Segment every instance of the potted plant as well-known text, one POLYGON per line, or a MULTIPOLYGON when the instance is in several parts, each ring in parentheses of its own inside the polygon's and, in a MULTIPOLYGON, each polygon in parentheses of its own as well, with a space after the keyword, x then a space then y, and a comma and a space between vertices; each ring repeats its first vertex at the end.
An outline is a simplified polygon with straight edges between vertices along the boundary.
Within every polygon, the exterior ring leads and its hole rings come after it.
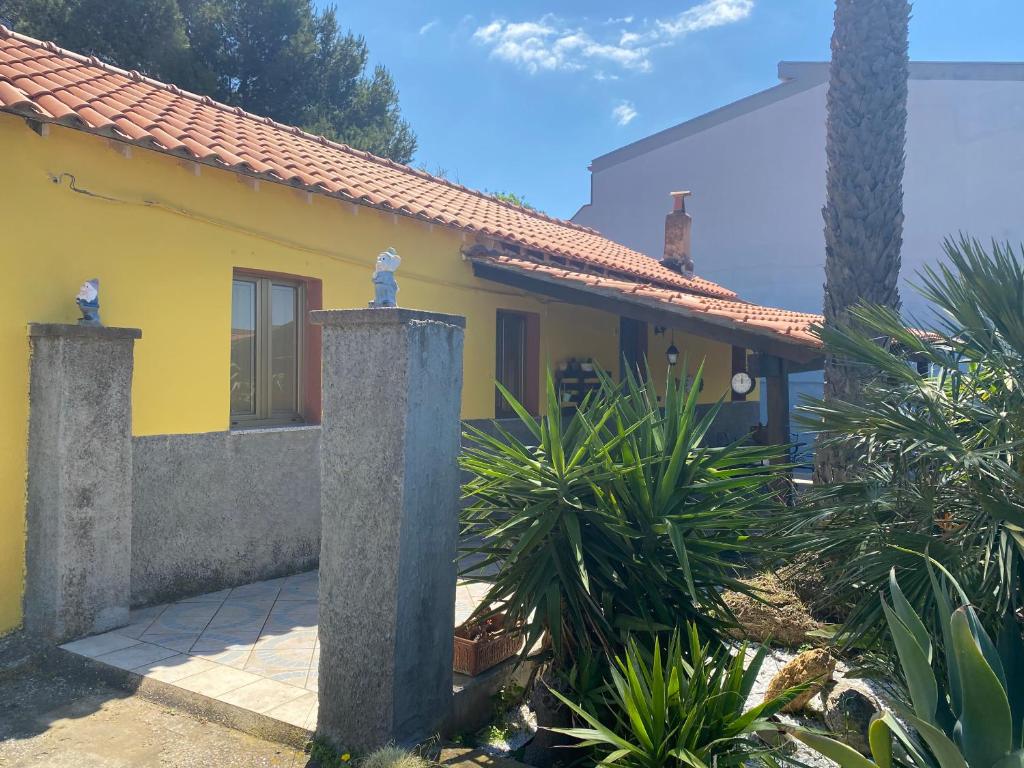
POLYGON ((514 656, 521 650, 524 638, 521 630, 517 627, 507 628, 504 614, 499 613, 477 621, 468 621, 455 629, 453 661, 453 668, 455 672, 471 676, 475 676, 514 656))

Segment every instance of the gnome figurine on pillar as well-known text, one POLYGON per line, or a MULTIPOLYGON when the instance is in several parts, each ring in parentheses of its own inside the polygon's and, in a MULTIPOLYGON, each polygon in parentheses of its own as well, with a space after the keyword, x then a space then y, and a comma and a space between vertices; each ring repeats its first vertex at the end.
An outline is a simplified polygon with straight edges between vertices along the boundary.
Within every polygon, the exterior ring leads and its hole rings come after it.
POLYGON ((398 287, 394 273, 400 265, 401 259, 392 246, 380 254, 377 258, 372 280, 375 288, 375 299, 368 305, 372 308, 396 307, 398 287))
POLYGON ((91 279, 82 284, 75 300, 82 314, 78 321, 79 325, 98 326, 102 325, 99 314, 99 302, 98 298, 99 284, 99 279, 91 279))

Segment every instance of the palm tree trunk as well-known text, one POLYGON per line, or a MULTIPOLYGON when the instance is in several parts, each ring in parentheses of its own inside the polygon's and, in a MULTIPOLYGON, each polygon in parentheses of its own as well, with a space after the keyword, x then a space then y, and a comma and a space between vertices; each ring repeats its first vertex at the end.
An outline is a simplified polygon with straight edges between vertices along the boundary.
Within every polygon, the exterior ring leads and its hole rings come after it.
MULTIPOLYGON (((839 327, 850 324, 849 308, 862 300, 899 309, 898 283, 903 222, 903 180, 907 107, 909 2, 905 0, 836 0, 829 87, 827 101, 827 200, 823 210, 826 245, 824 311, 824 324, 839 327)), ((826 360, 824 399, 854 401, 871 372, 830 355, 826 360)), ((842 480, 853 459, 849 446, 822 446, 816 453, 815 481, 827 483, 842 480)))

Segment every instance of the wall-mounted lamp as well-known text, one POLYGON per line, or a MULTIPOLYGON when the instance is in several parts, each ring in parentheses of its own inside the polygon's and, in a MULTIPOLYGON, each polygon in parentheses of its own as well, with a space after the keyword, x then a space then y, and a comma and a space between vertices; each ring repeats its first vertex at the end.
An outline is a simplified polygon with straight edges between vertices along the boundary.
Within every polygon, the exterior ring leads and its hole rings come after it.
POLYGON ((654 335, 664 335, 666 331, 666 327, 662 325, 655 325, 653 328, 654 335))
POLYGON ((666 352, 667 361, 669 366, 675 366, 678 360, 679 352, 674 343, 674 331, 673 331, 671 343, 666 352))

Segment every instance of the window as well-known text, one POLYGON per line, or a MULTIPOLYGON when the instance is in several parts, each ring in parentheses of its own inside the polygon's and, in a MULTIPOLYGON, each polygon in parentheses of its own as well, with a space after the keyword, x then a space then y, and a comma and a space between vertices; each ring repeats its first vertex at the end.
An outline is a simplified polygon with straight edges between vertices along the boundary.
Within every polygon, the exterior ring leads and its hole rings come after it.
POLYGON ((304 283, 238 273, 234 278, 232 288, 231 369, 230 384, 230 412, 232 425, 256 423, 290 423, 303 421, 304 352, 306 332, 306 292, 304 283))
MULTIPOLYGON (((498 310, 496 328, 496 379, 532 414, 537 414, 539 377, 539 318, 536 314, 498 310)), ((495 389, 495 418, 515 417, 515 413, 501 392, 495 389)))

